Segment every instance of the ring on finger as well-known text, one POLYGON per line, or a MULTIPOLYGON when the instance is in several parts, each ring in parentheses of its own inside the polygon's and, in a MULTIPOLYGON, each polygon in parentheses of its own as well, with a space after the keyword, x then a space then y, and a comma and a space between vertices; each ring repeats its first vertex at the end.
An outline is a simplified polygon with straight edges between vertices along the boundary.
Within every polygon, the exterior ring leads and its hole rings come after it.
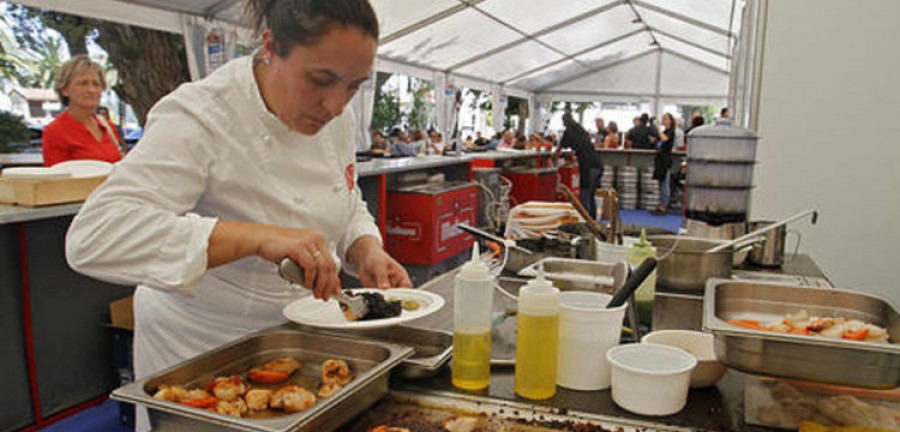
POLYGON ((312 253, 312 257, 315 259, 318 259, 321 255, 322 254, 320 250, 316 250, 312 253))

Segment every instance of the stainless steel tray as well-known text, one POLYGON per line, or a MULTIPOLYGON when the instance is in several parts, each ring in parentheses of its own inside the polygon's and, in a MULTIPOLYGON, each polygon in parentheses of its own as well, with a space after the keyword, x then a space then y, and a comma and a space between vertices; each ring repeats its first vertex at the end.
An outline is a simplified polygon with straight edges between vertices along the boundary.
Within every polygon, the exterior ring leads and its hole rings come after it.
POLYGON ((853 291, 833 290, 721 279, 710 279, 707 283, 704 299, 703 328, 714 333, 716 340, 716 355, 727 366, 749 373, 859 387, 886 389, 900 386, 900 314, 886 301, 876 296, 853 291), (779 321, 788 313, 794 313, 805 308, 811 315, 855 318, 887 328, 891 335, 890 343, 886 344, 775 333, 743 328, 726 323, 730 319, 754 319, 762 322, 779 321))
POLYGON ((297 431, 325 431, 332 430, 354 415, 364 410, 386 393, 389 370, 413 353, 413 349, 392 344, 284 329, 279 327, 255 333, 230 344, 184 362, 171 368, 113 391, 112 399, 148 406, 153 431, 253 431, 264 432, 297 431), (305 412, 263 419, 235 418, 178 404, 152 399, 152 393, 160 384, 178 384, 190 387, 201 387, 218 376, 244 373, 251 367, 272 359, 288 355, 295 357, 304 365, 316 365, 316 367, 302 367, 289 382, 314 389, 320 373, 318 366, 328 358, 344 359, 355 376, 349 384, 328 398, 320 399, 315 406, 305 412))
POLYGON ((351 333, 335 333, 344 335, 355 336, 409 347, 413 349, 414 353, 405 359, 393 372, 404 378, 423 378, 433 376, 448 362, 452 355, 453 341, 452 333, 447 331, 407 326, 396 326, 387 328, 357 331, 351 333))

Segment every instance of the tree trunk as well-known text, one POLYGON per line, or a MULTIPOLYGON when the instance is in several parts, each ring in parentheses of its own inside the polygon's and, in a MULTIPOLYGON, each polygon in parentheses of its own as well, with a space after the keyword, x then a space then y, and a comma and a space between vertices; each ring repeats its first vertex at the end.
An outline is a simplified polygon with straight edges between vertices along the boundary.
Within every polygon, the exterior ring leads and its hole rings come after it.
POLYGON ((179 35, 132 26, 107 22, 103 22, 98 26, 99 32, 98 43, 109 52, 109 59, 119 72, 119 82, 114 89, 123 101, 131 105, 141 125, 146 123, 147 114, 152 106, 161 98, 174 90, 181 84, 190 80, 183 40, 179 35))

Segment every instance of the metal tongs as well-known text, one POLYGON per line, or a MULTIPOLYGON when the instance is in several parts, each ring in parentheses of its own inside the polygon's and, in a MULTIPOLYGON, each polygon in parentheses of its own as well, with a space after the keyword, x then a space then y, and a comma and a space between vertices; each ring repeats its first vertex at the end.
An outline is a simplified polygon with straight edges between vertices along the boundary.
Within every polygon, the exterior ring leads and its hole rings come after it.
POLYGON ((458 227, 464 231, 468 232, 468 233, 480 238, 498 243, 501 246, 511 248, 529 255, 533 254, 533 251, 517 245, 514 240, 507 240, 499 237, 464 223, 459 223, 458 227))
MULTIPOLYGON (((332 297, 339 302, 342 311, 346 318, 351 321, 355 321, 368 314, 369 308, 364 298, 360 296, 351 296, 342 291, 332 297)), ((304 270, 296 261, 289 257, 285 257, 280 262, 278 268, 279 275, 285 280, 295 285, 304 286, 304 270)))

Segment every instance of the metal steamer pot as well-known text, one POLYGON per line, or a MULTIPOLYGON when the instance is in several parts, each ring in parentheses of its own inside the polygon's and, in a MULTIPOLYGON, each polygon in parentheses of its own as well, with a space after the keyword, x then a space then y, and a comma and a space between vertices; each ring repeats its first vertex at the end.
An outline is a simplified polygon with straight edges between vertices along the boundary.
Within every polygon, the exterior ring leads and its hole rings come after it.
MULTIPOLYGON (((686 218, 685 223, 686 234, 691 237, 695 237, 712 240, 732 240, 747 234, 748 230, 748 224, 744 222, 725 223, 718 225, 714 225, 695 219, 686 218)), ((745 248, 733 253, 732 267, 736 268, 742 266, 751 251, 745 248)))
POLYGON ((735 248, 727 248, 721 251, 712 253, 706 251, 725 242, 724 240, 713 240, 694 237, 664 235, 666 236, 651 236, 647 238, 657 249, 659 258, 657 280, 660 285, 669 289, 687 291, 702 291, 708 278, 722 278, 729 279, 732 275, 732 265, 735 250, 739 251, 748 247, 758 239, 749 240, 735 248))

